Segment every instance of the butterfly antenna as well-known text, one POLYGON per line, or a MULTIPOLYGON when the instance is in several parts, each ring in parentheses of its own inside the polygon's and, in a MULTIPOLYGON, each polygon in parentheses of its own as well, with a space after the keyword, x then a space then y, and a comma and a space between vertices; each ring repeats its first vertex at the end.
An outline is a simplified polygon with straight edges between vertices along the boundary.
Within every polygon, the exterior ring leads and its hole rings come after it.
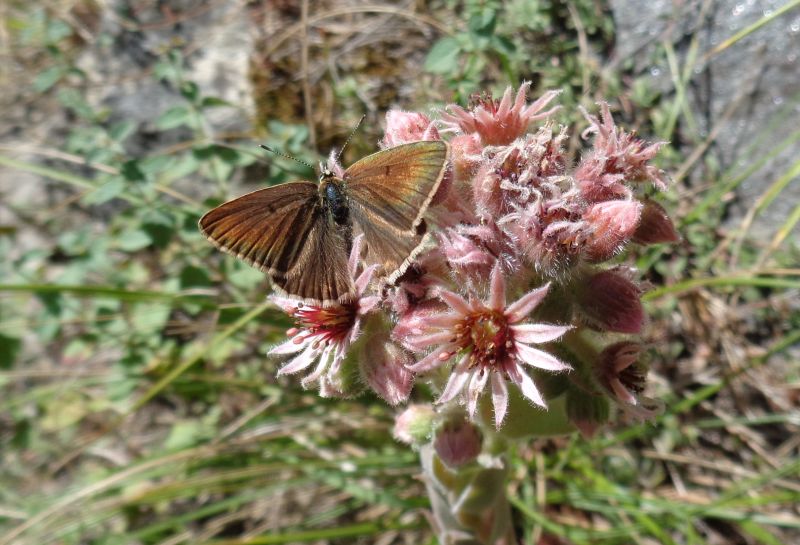
POLYGON ((336 162, 338 163, 341 156, 343 152, 360 126, 364 119, 365 119, 366 115, 364 113, 361 117, 354 128, 352 130, 341 149, 339 151, 336 157, 336 162))
POLYGON ((271 148, 267 146, 262 144, 260 147, 276 155, 289 159, 306 166, 313 170, 314 170, 314 167, 308 163, 304 161, 278 151, 271 148))

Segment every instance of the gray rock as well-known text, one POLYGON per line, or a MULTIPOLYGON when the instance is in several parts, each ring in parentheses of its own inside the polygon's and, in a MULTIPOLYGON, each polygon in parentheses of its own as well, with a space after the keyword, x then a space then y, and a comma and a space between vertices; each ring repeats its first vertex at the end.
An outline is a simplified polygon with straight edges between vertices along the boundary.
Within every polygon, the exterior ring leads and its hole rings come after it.
MULTIPOLYGON (((775 150, 800 128, 800 10, 792 10, 778 17, 719 53, 707 56, 714 48, 738 32, 774 12, 787 2, 781 0, 693 1, 677 2, 662 0, 610 0, 618 33, 615 63, 631 62, 634 70, 649 75, 652 88, 669 92, 673 86, 661 43, 672 43, 681 62, 685 61, 692 39, 696 36, 699 40, 698 59, 688 90, 689 103, 699 127, 701 140, 713 131, 719 131, 710 150, 724 171, 730 170, 738 174, 775 150)), ((757 200, 773 182, 790 171, 798 160, 798 144, 790 144, 762 167, 746 178, 736 191, 736 198, 729 210, 729 226, 738 225, 757 200)), ((780 197, 756 218, 750 234, 755 238, 767 241, 800 202, 800 184, 795 180, 781 193, 780 197)), ((698 178, 696 183, 709 183, 698 178)))
MULTIPOLYGON (((250 128, 250 118, 254 110, 249 74, 249 59, 254 46, 253 30, 246 11, 237 3, 222 2, 207 11, 203 11, 170 25, 163 25, 164 14, 156 10, 156 3, 136 15, 143 30, 139 30, 124 22, 115 12, 122 6, 107 6, 101 15, 101 31, 113 37, 113 44, 104 46, 97 45, 86 50, 79 61, 80 66, 102 84, 90 88, 87 98, 93 106, 104 106, 110 109, 112 117, 146 123, 151 122, 170 107, 184 103, 177 89, 155 79, 151 72, 159 58, 172 48, 188 44, 193 46, 186 54, 185 79, 197 84, 202 95, 220 98, 236 106, 238 111, 226 107, 207 111, 211 130, 228 131, 244 131, 250 128)), ((193 13, 189 5, 183 13, 193 13)))

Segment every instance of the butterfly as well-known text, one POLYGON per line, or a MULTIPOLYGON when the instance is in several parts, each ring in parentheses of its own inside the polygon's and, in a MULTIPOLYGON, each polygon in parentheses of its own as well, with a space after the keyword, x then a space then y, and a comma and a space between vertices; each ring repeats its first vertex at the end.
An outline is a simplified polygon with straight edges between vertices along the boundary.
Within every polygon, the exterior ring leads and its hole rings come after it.
POLYGON ((206 213, 199 221, 200 231, 218 248, 267 273, 278 291, 309 304, 324 305, 351 301, 355 294, 355 286, 347 267, 354 236, 363 234, 364 260, 367 265, 376 264, 387 283, 393 283, 406 271, 423 247, 427 229, 423 217, 445 174, 450 148, 444 141, 420 141, 401 145, 372 154, 352 164, 339 179, 326 165, 321 164, 318 184, 307 181, 294 181, 258 190, 225 203, 206 213))

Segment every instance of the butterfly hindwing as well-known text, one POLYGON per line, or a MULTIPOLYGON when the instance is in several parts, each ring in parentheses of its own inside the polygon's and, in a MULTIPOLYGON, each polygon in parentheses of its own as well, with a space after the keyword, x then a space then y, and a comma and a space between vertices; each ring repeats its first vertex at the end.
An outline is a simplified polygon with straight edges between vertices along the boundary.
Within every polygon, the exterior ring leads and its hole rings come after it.
POLYGON ((349 226, 337 226, 327 211, 322 211, 316 218, 313 226, 302 241, 302 248, 291 268, 285 275, 272 275, 274 284, 288 294, 302 297, 306 303, 321 304, 334 301, 340 303, 352 300, 354 293, 354 286, 348 270, 348 259, 352 243, 352 234, 349 226))

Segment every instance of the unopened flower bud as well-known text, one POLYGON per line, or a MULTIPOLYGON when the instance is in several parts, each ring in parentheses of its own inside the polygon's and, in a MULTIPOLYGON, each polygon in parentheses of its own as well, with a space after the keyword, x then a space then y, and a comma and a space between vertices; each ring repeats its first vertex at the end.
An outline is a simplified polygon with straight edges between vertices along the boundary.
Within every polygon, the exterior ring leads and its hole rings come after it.
POLYGON ((406 367, 414 361, 409 353, 389 340, 387 336, 372 335, 366 342, 361 359, 361 369, 363 377, 371 389, 389 404, 395 406, 407 400, 413 386, 414 376, 406 367))
POLYGON ((407 112, 399 110, 390 110, 386 115, 386 129, 384 137, 380 145, 384 148, 388 148, 407 143, 426 140, 442 140, 436 128, 428 117, 421 113, 415 112, 407 112))
POLYGON ((640 300, 641 293, 639 287, 630 280, 618 269, 602 271, 588 278, 579 293, 579 302, 585 316, 591 324, 602 330, 623 333, 637 334, 641 332, 645 317, 644 310, 640 300))
POLYGON ((408 407, 403 412, 396 416, 393 432, 395 439, 401 442, 412 445, 419 445, 426 442, 432 432, 436 416, 433 407, 429 405, 415 404, 408 407))
POLYGON ((663 243, 674 243, 679 241, 680 237, 676 230, 672 221, 662 206, 656 202, 648 200, 644 205, 641 216, 641 219, 632 239, 636 243, 644 245, 663 243))
POLYGON ((585 257, 592 262, 601 262, 609 259, 619 252, 633 235, 639 223, 643 205, 635 200, 612 200, 593 204, 583 215, 583 219, 589 226, 588 233, 585 243, 585 257))
POLYGON ((451 468, 457 468, 475 460, 482 450, 482 434, 476 426, 462 417, 455 417, 445 422, 436 432, 434 447, 441 460, 451 468))

